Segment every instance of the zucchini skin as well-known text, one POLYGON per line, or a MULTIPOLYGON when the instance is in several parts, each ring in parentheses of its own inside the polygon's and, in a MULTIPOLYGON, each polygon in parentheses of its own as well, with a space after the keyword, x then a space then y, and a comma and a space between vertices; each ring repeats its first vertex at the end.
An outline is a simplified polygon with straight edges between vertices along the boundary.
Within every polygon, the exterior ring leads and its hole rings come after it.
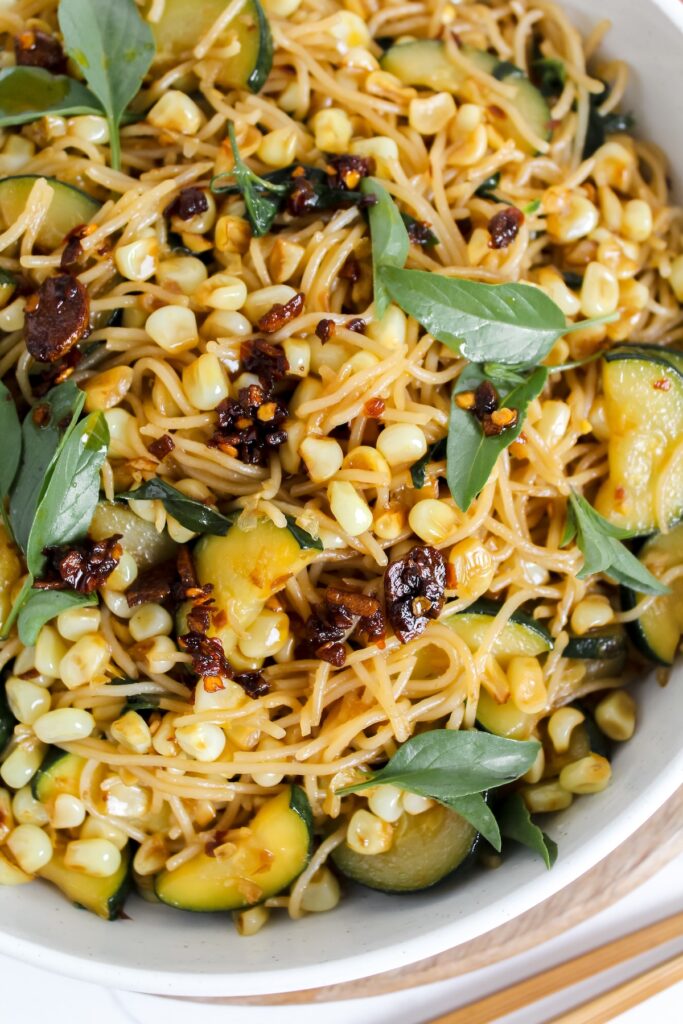
POLYGON ((563 652, 563 657, 574 659, 602 660, 620 657, 625 653, 626 649, 625 637, 621 632, 603 632, 605 633, 570 637, 569 641, 563 652))
POLYGON ((12 735, 16 722, 9 707, 6 695, 4 681, 0 685, 0 754, 3 753, 12 735))
POLYGON ((260 0, 251 0, 256 15, 257 23, 257 30, 259 34, 259 54, 257 63, 247 80, 246 86, 252 93, 257 93, 263 88, 272 68, 274 46, 269 23, 260 0))

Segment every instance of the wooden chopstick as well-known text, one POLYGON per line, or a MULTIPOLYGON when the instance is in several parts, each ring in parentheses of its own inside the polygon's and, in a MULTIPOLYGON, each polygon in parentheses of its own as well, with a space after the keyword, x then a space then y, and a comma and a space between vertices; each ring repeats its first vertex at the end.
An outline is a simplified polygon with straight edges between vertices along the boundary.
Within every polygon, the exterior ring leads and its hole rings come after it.
POLYGON ((683 934, 683 911, 661 920, 524 980, 433 1020, 429 1024, 489 1024, 497 1019, 549 996, 562 989, 582 981, 676 938, 683 934))
POLYGON ((567 1013, 553 1018, 548 1024, 607 1024, 623 1013, 683 979, 683 953, 611 989, 599 996, 587 1001, 567 1013))

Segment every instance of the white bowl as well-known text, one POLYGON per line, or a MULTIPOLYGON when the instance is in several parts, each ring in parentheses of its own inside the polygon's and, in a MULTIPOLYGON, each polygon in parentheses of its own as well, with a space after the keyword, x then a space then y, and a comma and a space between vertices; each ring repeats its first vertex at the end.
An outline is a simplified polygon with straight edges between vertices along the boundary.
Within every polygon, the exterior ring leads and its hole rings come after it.
MULTIPOLYGON (((146 992, 207 996, 261 994, 327 985, 397 968, 465 942, 527 911, 582 875, 622 843, 662 806, 683 780, 683 752, 679 735, 683 714, 683 671, 679 668, 665 690, 651 677, 638 686, 640 717, 636 738, 616 753, 613 784, 602 794, 578 801, 552 824, 551 831, 560 844, 560 858, 552 871, 546 872, 538 860, 520 849, 510 856, 503 869, 448 883, 434 891, 394 898, 359 889, 331 914, 312 915, 296 923, 282 917, 248 940, 239 938, 223 915, 185 914, 132 899, 127 909, 132 919, 109 924, 74 908, 53 889, 39 884, 0 890, 0 952, 52 970, 102 984, 146 992)), ((584 28, 599 18, 611 17, 614 25, 605 50, 630 62, 634 72, 626 108, 635 110, 641 132, 667 149, 674 171, 683 164, 683 136, 677 118, 683 86, 683 4, 675 0, 566 0, 565 8, 584 28)))

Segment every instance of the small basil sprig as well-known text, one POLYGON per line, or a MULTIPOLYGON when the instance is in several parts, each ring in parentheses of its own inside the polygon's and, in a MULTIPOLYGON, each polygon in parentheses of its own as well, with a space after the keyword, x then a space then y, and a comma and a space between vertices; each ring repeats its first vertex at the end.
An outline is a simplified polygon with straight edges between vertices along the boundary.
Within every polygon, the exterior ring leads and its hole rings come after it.
POLYGON ((566 79, 566 68, 564 62, 555 58, 541 57, 532 61, 531 69, 533 82, 545 98, 558 98, 563 91, 566 79))
POLYGON ((643 563, 624 546, 620 541, 633 536, 632 532, 614 525, 604 518, 579 494, 572 492, 569 497, 566 526, 560 543, 563 547, 575 538, 584 558, 583 564, 577 575, 582 579, 595 574, 602 573, 619 583, 641 593, 656 595, 669 594, 669 589, 647 570, 643 563))
POLYGON ((531 816, 521 796, 517 793, 512 793, 497 810, 498 822, 502 835, 528 847, 540 855, 549 870, 554 864, 558 855, 558 845, 532 821, 531 816))
POLYGON ((381 272, 382 283, 393 300, 408 314, 416 319, 432 336, 472 362, 494 361, 514 365, 525 364, 534 365, 544 358, 558 339, 571 332, 592 324, 611 322, 617 314, 568 325, 562 310, 543 292, 534 286, 522 284, 490 285, 464 279, 449 278, 435 273, 383 266, 381 272))
POLYGON ((475 191, 475 195, 493 202, 500 203, 506 203, 508 201, 498 196, 494 189, 498 188, 500 181, 500 172, 496 172, 484 181, 475 191))
POLYGON ((229 192, 236 188, 244 199, 247 213, 254 236, 260 237, 268 233, 281 206, 282 198, 290 187, 286 184, 273 182, 259 176, 248 167, 240 156, 236 138, 234 124, 230 123, 227 129, 235 166, 231 172, 215 176, 211 182, 211 189, 214 193, 229 192), (233 179, 230 183, 220 184, 223 178, 233 179))
POLYGON ((609 95, 610 87, 604 82, 604 89, 601 94, 591 94, 587 129, 582 156, 584 160, 590 156, 606 142, 608 134, 631 133, 635 126, 635 120, 632 114, 613 111, 603 114, 599 110, 609 95))
POLYGON ((473 364, 465 367, 454 387, 450 414, 447 447, 447 480, 453 499, 462 511, 466 512, 487 481, 500 453, 520 435, 529 403, 540 394, 547 380, 548 369, 540 366, 511 387, 499 388, 501 406, 517 410, 518 415, 515 425, 504 430, 500 435, 487 437, 477 419, 471 412, 460 408, 455 399, 462 392, 473 391, 488 378, 478 365, 473 364))
POLYGON ((438 801, 453 810, 470 823, 493 847, 497 852, 501 852, 502 844, 501 834, 498 823, 485 798, 482 794, 472 794, 467 796, 458 797, 450 800, 440 800, 438 801))
POLYGON ((447 438, 445 437, 440 439, 430 446, 425 455, 411 466, 411 477, 414 489, 420 489, 425 486, 427 466, 432 462, 438 461, 446 457, 447 451, 447 438))
POLYGON ((374 178, 363 178, 361 185, 361 190, 364 196, 373 196, 375 201, 369 208, 368 213, 372 242, 374 308, 375 318, 381 319, 389 305, 390 297, 384 285, 383 271, 388 268, 403 268, 410 248, 410 242, 406 226, 394 201, 384 187, 374 178))
POLYGON ((101 114, 102 110, 97 98, 81 83, 66 75, 54 75, 41 67, 17 66, 0 71, 0 126, 18 125, 30 122, 47 115, 73 116, 87 114, 101 114))
POLYGON ((150 25, 142 18, 134 0, 59 0, 58 17, 66 51, 79 67, 90 89, 97 99, 107 119, 109 126, 112 167, 119 168, 121 164, 121 151, 119 129, 122 117, 127 106, 137 93, 155 55, 155 43, 150 25))
POLYGON ((190 498, 161 478, 155 476, 133 491, 117 494, 117 500, 131 499, 138 500, 160 500, 167 512, 173 516, 183 527, 196 533, 209 534, 221 536, 225 535, 236 520, 237 515, 226 516, 205 504, 190 498))
POLYGON ((33 646, 43 625, 65 611, 77 607, 97 605, 97 597, 93 595, 87 595, 71 590, 38 590, 32 589, 25 603, 18 613, 17 623, 19 637, 24 646, 33 646))
POLYGON ((287 515, 286 517, 288 530, 297 541, 301 549, 308 549, 323 550, 323 543, 319 538, 315 538, 309 533, 298 525, 294 517, 287 515))
POLYGON ((17 472, 21 456, 21 447, 22 441, 21 426, 14 401, 11 394, 5 385, 0 381, 0 436, 3 446, 3 455, 0 461, 0 504, 1 514, 6 523, 8 522, 5 507, 5 499, 9 492, 17 472))

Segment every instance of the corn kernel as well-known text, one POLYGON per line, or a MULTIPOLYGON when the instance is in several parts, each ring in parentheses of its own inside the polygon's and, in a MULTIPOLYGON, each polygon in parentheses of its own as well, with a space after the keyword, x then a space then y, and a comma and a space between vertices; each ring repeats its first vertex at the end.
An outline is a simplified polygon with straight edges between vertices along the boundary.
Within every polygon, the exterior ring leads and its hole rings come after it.
POLYGON ((567 706, 559 709, 552 714, 548 721, 548 735, 554 748, 557 753, 566 753, 569 749, 572 733, 575 728, 585 720, 585 715, 577 708, 567 706))
POLYGON ((626 203, 623 213, 622 231, 626 238, 632 241, 640 243, 648 240, 652 234, 653 224, 652 210, 649 204, 643 200, 633 199, 626 203))
POLYGON ((47 810, 43 804, 34 797, 31 787, 27 785, 17 791, 12 800, 12 814, 16 822, 23 824, 30 824, 42 827, 50 822, 47 810))
POLYGON ((131 709, 111 724, 110 730, 112 739, 134 753, 145 753, 151 748, 151 735, 149 727, 141 715, 131 709))
POLYGON ((51 824, 53 828, 62 829, 67 829, 76 828, 82 825, 85 819, 86 812, 84 804, 79 798, 67 793, 61 793, 56 796, 54 803, 54 807, 51 819, 51 824))
POLYGON ((51 699, 49 691, 30 681, 11 676, 5 683, 5 694, 11 711, 18 722, 27 725, 32 725, 51 708, 51 699))
POLYGON ((294 376, 303 378, 307 377, 310 370, 311 352, 311 347, 308 342, 300 338, 292 337, 285 340, 282 345, 289 367, 288 373, 294 376))
POLYGON ((35 667, 39 674, 50 677, 55 678, 59 675, 60 662, 67 652, 67 647, 55 628, 49 624, 42 627, 38 635, 35 648, 35 667))
POLYGON ((349 847, 356 852, 367 855, 376 855, 385 852, 391 848, 393 841, 393 829, 392 825, 366 810, 360 809, 355 812, 349 822, 347 830, 346 841, 349 847))
POLYGON ((38 743, 30 748, 23 746, 16 747, 5 759, 0 767, 0 776, 7 786, 15 790, 19 790, 29 782, 36 773, 42 762, 46 748, 42 743, 38 743))
POLYGON ((597 227, 599 220, 599 212, 593 203, 579 192, 570 192, 564 189, 559 196, 556 189, 554 193, 547 193, 543 200, 543 209, 548 212, 546 223, 547 230, 553 239, 562 242, 574 242, 589 235, 597 227))
POLYGON ((314 134, 316 147, 324 153, 331 153, 342 154, 347 152, 353 133, 353 126, 347 113, 340 108, 330 107, 318 111, 309 122, 314 134))
POLYGON ((390 505, 388 508, 384 509, 376 507, 374 515, 373 530, 376 536, 384 540, 394 540, 400 536, 405 529, 407 519, 405 511, 401 506, 390 505))
POLYGON ((296 243, 289 241, 282 237, 277 237, 268 258, 268 267, 273 281, 279 284, 290 280, 295 274, 305 253, 304 247, 296 243))
POLYGON ((403 793, 398 787, 388 784, 378 786, 370 791, 368 798, 368 804, 370 811, 382 820, 389 823, 396 823, 405 811, 401 801, 403 793))
POLYGON ((97 632, 100 627, 101 614, 98 608, 91 607, 69 609, 61 613, 56 619, 58 633, 66 640, 75 641, 87 634, 97 632))
POLYGON ((93 838, 74 840, 67 844, 64 856, 64 863, 67 868, 94 877, 102 878, 114 875, 119 869, 121 862, 121 853, 114 844, 106 839, 93 838))
POLYGON ((171 89, 164 93, 147 114, 148 122, 158 128, 187 135, 195 135, 201 127, 204 119, 201 110, 193 100, 183 92, 171 89))
POLYGON ((311 479, 315 482, 321 482, 330 478, 338 472, 341 467, 343 459, 343 450, 337 441, 328 437, 317 437, 309 436, 300 444, 299 451, 311 479))
POLYGON ((107 814, 111 816, 126 818, 138 818, 146 814, 149 808, 149 798, 148 791, 139 785, 128 785, 114 775, 105 781, 108 785, 103 788, 107 814))
POLYGON ((156 834, 146 838, 136 852, 133 862, 133 870, 138 875, 145 876, 158 874, 164 867, 169 854, 164 835, 156 834))
POLYGON ((205 265, 198 257, 188 256, 175 256, 161 261, 158 266, 156 274, 157 282, 163 287, 190 296, 205 282, 209 274, 205 265))
POLYGON ((405 347, 407 331, 407 319, 401 308, 391 303, 380 320, 371 320, 366 330, 367 336, 388 349, 394 351, 405 347))
MULTIPOLYGON (((128 553, 124 551, 115 569, 107 579, 107 585, 111 590, 123 592, 134 582, 138 574, 138 568, 135 559, 128 553)), ((87 617, 83 617, 77 627, 77 635, 65 637, 74 641, 87 632, 95 632, 99 627, 99 622, 88 629, 84 628, 88 621, 87 617)), ((97 609, 84 609, 88 611, 97 611, 97 609)), ((65 635, 60 628, 58 618, 58 629, 65 635)))
POLYGON ((97 115, 83 115, 68 119, 67 123, 68 129, 70 134, 83 141, 98 145, 105 145, 109 143, 109 131, 108 124, 105 118, 97 115))
POLYGON ((548 696, 541 667, 537 659, 533 657, 521 656, 511 657, 507 670, 507 676, 510 687, 511 697, 515 705, 526 714, 537 714, 544 710, 547 704, 548 696))
POLYGON ((157 636, 151 641, 146 641, 143 645, 144 649, 141 660, 147 671, 156 674, 162 674, 168 672, 177 664, 177 648, 170 636, 157 636))
MULTIPOLYGON (((248 909, 232 913, 237 932, 240 936, 247 937, 257 934, 264 926, 268 922, 270 915, 269 909, 263 905, 259 904, 248 909)), ((271 4, 281 5, 286 6, 294 2, 298 8, 300 0, 271 0, 271 4)))
POLYGON ((108 453, 110 458, 134 458, 140 454, 139 446, 141 446, 136 418, 124 409, 118 408, 105 410, 103 414, 107 424, 110 439, 108 453))
POLYGON ((614 274, 600 263, 592 262, 586 268, 581 291, 581 311, 587 318, 599 317, 613 313, 617 309, 619 301, 619 287, 618 282, 614 274))
POLYGON ((356 491, 351 483, 344 481, 332 481, 328 486, 327 494, 332 514, 344 531, 351 536, 357 536, 368 530, 372 524, 372 512, 365 501, 356 491))
POLYGON ((327 31, 342 44, 340 48, 342 52, 351 47, 362 47, 369 48, 371 39, 369 30, 364 20, 358 15, 349 11, 341 11, 327 19, 327 31))
POLYGON ((247 287, 240 278, 224 273, 219 273, 207 279, 196 291, 195 298, 199 304, 221 311, 235 311, 241 309, 247 298, 247 287))
POLYGON ((247 633, 239 639, 239 648, 247 658, 264 658, 272 656, 286 643, 289 635, 289 619, 285 613, 264 609, 249 627, 247 633))
POLYGON ((128 392, 133 382, 133 369, 121 366, 105 371, 90 378, 83 383, 82 387, 86 395, 84 407, 87 413, 109 409, 119 404, 128 392))
POLYGON ((236 311, 222 310, 214 310, 205 319, 200 329, 201 337, 210 338, 242 338, 252 334, 251 324, 244 315, 236 311))
POLYGON ((285 304, 295 297, 297 293, 295 289, 287 285, 274 285, 255 290, 245 297, 244 306, 244 313, 253 324, 257 323, 276 304, 285 304))
POLYGON ((66 707, 51 711, 42 716, 34 725, 34 731, 39 740, 45 743, 59 744, 86 738, 90 735, 95 727, 95 721, 91 713, 83 709, 66 707))
POLYGON ((403 791, 401 799, 403 808, 409 815, 416 816, 426 812, 434 805, 434 801, 426 797, 407 791, 403 791))
POLYGON ((381 478, 381 482, 389 485, 391 477, 391 471, 385 458, 377 449, 364 445, 360 445, 349 452, 344 458, 342 465, 343 470, 357 470, 362 472, 375 474, 381 478))
POLYGON ((8 791, 0 786, 0 847, 4 841, 14 826, 14 821, 12 807, 13 799, 8 791))
POLYGON ((193 348, 197 344, 198 336, 196 318, 194 312, 186 307, 169 305, 160 308, 151 313, 146 322, 145 329, 149 335, 164 351, 174 354, 193 348))
POLYGON ((424 456, 427 450, 427 442, 423 431, 418 425, 403 423, 397 423, 386 427, 379 435, 375 446, 389 465, 393 467, 411 464, 424 456))
POLYGON ((558 781, 553 780, 523 787, 520 793, 530 813, 552 813, 567 809, 573 801, 573 794, 561 787, 558 781))
MULTIPOLYGON (((448 156, 447 162, 449 166, 466 167, 479 163, 486 154, 488 147, 488 136, 486 128, 483 124, 479 124, 473 131, 462 138, 448 156)), ((456 128, 458 120, 456 116, 456 128)))
POLYGON ((550 449, 554 448, 563 438, 569 426, 571 415, 570 406, 565 402, 554 400, 549 400, 541 403, 541 418, 533 425, 536 431, 550 449))
POLYGON ((218 251, 224 253, 236 253, 243 255, 248 251, 252 235, 249 223, 243 218, 232 215, 226 215, 220 217, 216 223, 214 237, 215 246, 218 251))
POLYGON ((25 311, 26 299, 23 297, 19 297, 4 307, 0 312, 0 330, 8 333, 17 331, 23 329, 25 324, 25 311))
POLYGON ((628 192, 635 167, 635 159, 632 153, 622 144, 615 142, 608 142, 597 150, 594 155, 594 162, 593 179, 598 186, 609 186, 621 192, 628 192))
POLYGON ((296 157, 297 141, 297 132, 291 128, 278 128, 263 136, 259 144, 257 152, 260 159, 269 166, 275 168, 285 167, 292 163, 296 157))
POLYGON ((67 689, 74 689, 94 680, 103 675, 109 661, 111 652, 108 642, 99 632, 83 635, 64 656, 60 661, 59 670, 59 676, 67 689))
POLYGON ((450 551, 448 557, 448 562, 451 568, 452 584, 459 598, 472 601, 484 594, 490 587, 495 571, 495 566, 491 554, 482 542, 474 537, 469 537, 457 543, 450 551))
POLYGON ((614 620, 614 611, 608 599, 600 595, 594 595, 586 598, 577 604, 571 616, 571 622, 572 630, 578 635, 582 635, 591 630, 608 624, 614 620))
POLYGON ((571 289, 567 286, 562 277, 554 268, 545 267, 538 271, 538 283, 543 291, 557 304, 566 316, 574 316, 580 312, 580 300, 571 289))
POLYGON ((7 845, 20 868, 28 874, 32 874, 44 867, 51 860, 53 853, 52 843, 48 835, 44 830, 33 824, 23 824, 16 827, 7 839, 7 845))
POLYGON ((0 886, 10 886, 24 884, 32 880, 32 876, 25 873, 18 867, 9 860, 0 851, 0 886))
POLYGON ((546 761, 544 748, 540 746, 533 764, 529 770, 522 776, 524 783, 533 784, 540 782, 544 775, 546 761))
POLYGON ((360 139, 352 141, 349 151, 354 155, 374 159, 377 174, 383 177, 390 177, 392 164, 399 159, 398 147, 394 139, 384 136, 377 136, 367 139, 360 139))
POLYGON ((188 399, 195 408, 202 410, 213 410, 229 395, 229 387, 227 378, 218 357, 212 353, 205 352, 183 369, 182 376, 183 388, 188 399))
POLYGON ((671 265, 671 271, 669 281, 676 297, 679 302, 683 304, 683 254, 674 260, 671 265))
POLYGON ((442 130, 456 113, 456 105, 451 93, 441 92, 426 98, 415 98, 410 101, 409 108, 409 123, 412 128, 422 135, 432 135, 442 130))
POLYGON ((217 760, 220 756, 225 746, 226 738, 225 734, 220 727, 212 723, 201 722, 196 724, 181 727, 176 730, 175 735, 177 742, 185 753, 199 761, 210 762, 217 760))
POLYGON ((80 839, 105 839, 114 845, 118 850, 122 850, 126 846, 128 841, 128 837, 125 832, 105 819, 88 816, 85 821, 81 829, 80 834, 80 839))
POLYGON ((424 541, 430 544, 441 544, 457 529, 459 522, 459 517, 455 509, 443 501, 436 499, 425 499, 416 503, 409 512, 409 524, 414 533, 424 541))
POLYGON ((136 608, 129 622, 129 628, 134 641, 139 642, 160 635, 170 635, 173 629, 173 618, 161 604, 149 603, 136 608))
POLYGON ((156 238, 145 237, 131 243, 117 246, 114 253, 114 257, 117 268, 122 277, 132 281, 145 281, 155 274, 158 263, 158 251, 159 247, 156 238))
POLYGON ((595 721, 601 731, 611 740, 622 742, 631 739, 635 731, 636 723, 636 703, 632 697, 627 691, 619 689, 611 692, 600 701, 595 709, 595 721))
POLYGON ((559 782, 561 787, 571 793, 582 795, 600 792, 606 788, 610 781, 612 772, 609 761, 601 755, 592 753, 562 768, 559 777, 559 782))
POLYGON ((328 867, 322 866, 310 879, 305 889, 302 897, 301 906, 304 911, 316 913, 330 911, 338 905, 341 894, 339 883, 336 877, 328 867))

